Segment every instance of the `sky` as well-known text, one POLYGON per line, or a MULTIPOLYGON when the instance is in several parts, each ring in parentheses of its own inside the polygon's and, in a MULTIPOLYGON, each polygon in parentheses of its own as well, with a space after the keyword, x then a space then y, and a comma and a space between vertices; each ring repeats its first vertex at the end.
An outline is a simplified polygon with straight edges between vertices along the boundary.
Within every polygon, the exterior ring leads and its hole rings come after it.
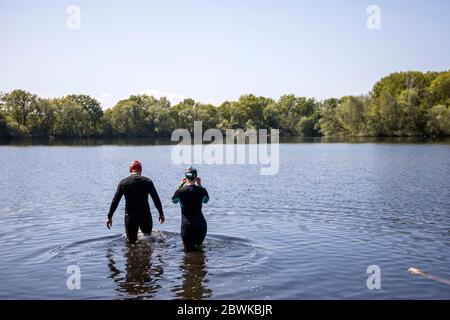
POLYGON ((450 69, 450 1, 349 0, 345 1, 257 0, 224 1, 170 0, 159 1, 53 0, 0 0, 0 92, 6 92, 21 88, 44 97, 57 97, 69 94, 88 94, 100 100, 104 108, 111 107, 119 100, 134 94, 148 93, 158 97, 164 95, 174 103, 188 97, 206 103, 219 104, 224 101, 238 99, 240 95, 251 93, 276 99, 285 93, 321 99, 368 93, 376 81, 392 72, 412 70, 427 71, 442 71, 450 69), (380 10, 380 29, 367 28, 367 20, 372 21, 374 11, 367 12, 369 5, 376 5, 380 10), (70 6, 80 9, 79 21, 70 6))

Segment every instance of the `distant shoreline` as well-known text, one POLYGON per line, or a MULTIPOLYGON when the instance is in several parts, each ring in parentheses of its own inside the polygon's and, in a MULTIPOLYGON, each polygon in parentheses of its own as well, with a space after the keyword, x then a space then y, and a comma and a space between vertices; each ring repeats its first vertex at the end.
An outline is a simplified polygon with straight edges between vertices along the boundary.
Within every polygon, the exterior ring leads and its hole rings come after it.
MULTIPOLYGON (((110 145, 135 146, 158 146, 175 145, 179 142, 171 141, 169 137, 125 137, 121 138, 113 137, 96 137, 94 138, 60 138, 52 139, 48 138, 8 139, 0 139, 0 146, 54 146, 106 146, 110 145)), ((280 144, 305 143, 381 143, 404 144, 430 144, 434 143, 441 144, 450 144, 450 137, 438 137, 434 138, 430 137, 337 137, 330 137, 280 137, 280 144)))
POLYGON ((289 94, 283 95, 277 100, 252 94, 244 94, 235 101, 225 101, 219 105, 205 104, 188 98, 174 105, 165 97, 158 98, 144 94, 131 96, 118 102, 114 107, 104 110, 99 101, 87 95, 76 94, 55 98, 40 98, 35 94, 19 89, 6 93, 0 93, 0 137, 10 138, 51 137, 61 138, 106 137, 170 137, 175 130, 180 128, 192 131, 196 122, 201 122, 204 129, 218 129, 223 133, 230 129, 254 130, 269 129, 278 129, 281 137, 335 136, 350 137, 450 137, 450 71, 429 72, 408 71, 393 73, 379 80, 368 94, 359 96, 347 96, 320 101, 316 99, 289 94))

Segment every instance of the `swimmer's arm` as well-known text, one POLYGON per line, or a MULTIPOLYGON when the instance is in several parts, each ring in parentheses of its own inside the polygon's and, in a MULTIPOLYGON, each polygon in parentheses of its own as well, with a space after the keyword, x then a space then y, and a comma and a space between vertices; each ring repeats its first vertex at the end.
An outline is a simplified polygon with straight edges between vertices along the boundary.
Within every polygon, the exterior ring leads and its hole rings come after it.
POLYGON ((206 189, 204 189, 204 195, 202 201, 204 204, 208 203, 210 199, 209 200, 209 195, 206 189))
POLYGON ((177 190, 172 197, 172 202, 176 204, 180 202, 179 195, 179 191, 177 190))
POLYGON ((181 188, 186 184, 187 180, 188 179, 184 178, 180 181, 180 183, 177 187, 177 189, 180 189, 181 188))
POLYGON ((123 195, 123 191, 121 183, 119 183, 115 194, 113 199, 111 203, 110 209, 108 215, 108 219, 112 219, 113 215, 117 208, 123 195))
POLYGON ((154 186, 153 182, 150 182, 149 185, 149 193, 154 203, 155 207, 156 207, 160 217, 164 217, 164 215, 162 205, 158 194, 155 187, 154 186))

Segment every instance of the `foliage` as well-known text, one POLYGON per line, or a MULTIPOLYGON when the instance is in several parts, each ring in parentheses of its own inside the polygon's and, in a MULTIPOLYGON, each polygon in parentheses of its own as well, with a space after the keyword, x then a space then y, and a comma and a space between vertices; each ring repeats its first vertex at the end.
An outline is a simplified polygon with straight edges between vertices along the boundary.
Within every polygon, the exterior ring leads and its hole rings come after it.
POLYGON ((346 96, 339 99, 334 98, 318 101, 312 98, 300 97, 291 94, 282 96, 277 100, 250 94, 244 95, 235 101, 226 101, 218 106, 189 99, 173 105, 164 97, 159 99, 148 95, 133 95, 126 99, 120 101, 112 108, 104 110, 97 100, 87 95, 70 95, 60 98, 44 99, 23 90, 15 90, 8 93, 0 94, 0 138, 11 137, 71 137, 112 136, 132 137, 143 136, 169 136, 176 128, 184 128, 193 131, 194 121, 202 121, 203 131, 213 127, 223 131, 227 129, 279 129, 281 135, 292 136, 437 136, 450 135, 450 71, 442 72, 426 72, 409 71, 390 74, 377 82, 369 94, 361 96, 346 96))

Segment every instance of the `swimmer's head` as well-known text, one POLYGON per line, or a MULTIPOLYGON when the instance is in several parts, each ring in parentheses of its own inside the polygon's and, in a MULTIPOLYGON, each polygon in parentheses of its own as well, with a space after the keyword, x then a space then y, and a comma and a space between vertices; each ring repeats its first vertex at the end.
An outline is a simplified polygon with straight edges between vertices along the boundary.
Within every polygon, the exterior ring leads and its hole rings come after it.
POLYGON ((129 170, 130 174, 139 174, 139 176, 142 172, 142 164, 137 160, 133 160, 135 161, 132 161, 129 167, 129 170))
POLYGON ((190 180, 191 181, 195 180, 197 177, 197 170, 192 165, 185 170, 185 175, 186 179, 190 180))

